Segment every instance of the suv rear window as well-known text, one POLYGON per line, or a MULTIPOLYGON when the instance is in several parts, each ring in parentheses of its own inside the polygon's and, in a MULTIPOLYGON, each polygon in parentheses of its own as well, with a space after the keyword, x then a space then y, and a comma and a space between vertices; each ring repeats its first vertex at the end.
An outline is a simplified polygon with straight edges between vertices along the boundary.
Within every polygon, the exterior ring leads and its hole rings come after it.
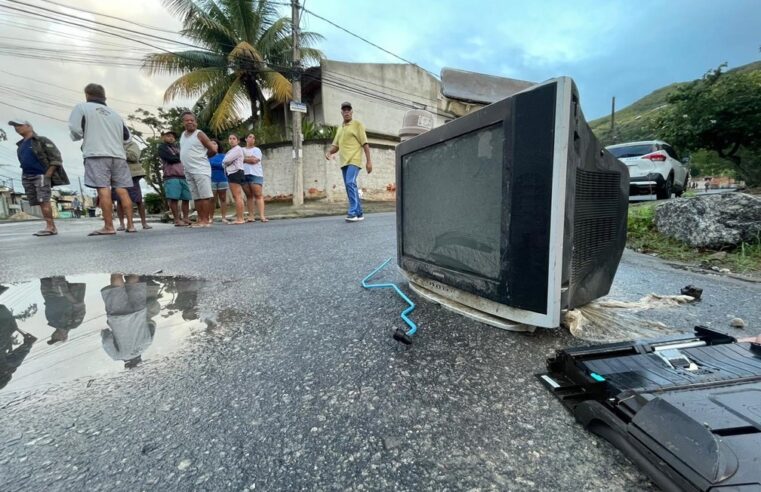
POLYGON ((640 145, 636 145, 612 148, 606 149, 610 152, 617 158, 636 157, 644 155, 653 152, 657 150, 656 146, 652 144, 644 144, 640 145))

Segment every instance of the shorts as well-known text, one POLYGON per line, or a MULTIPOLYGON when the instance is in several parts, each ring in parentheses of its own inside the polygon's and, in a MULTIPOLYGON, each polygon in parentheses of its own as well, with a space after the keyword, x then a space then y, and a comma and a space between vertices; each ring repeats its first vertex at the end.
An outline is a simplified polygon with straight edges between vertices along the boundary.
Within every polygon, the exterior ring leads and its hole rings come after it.
POLYGON ((229 186, 227 181, 215 182, 213 180, 212 185, 212 190, 215 191, 222 191, 226 190, 230 187, 229 186))
POLYGON ((38 175, 32 175, 22 174, 22 183, 30 205, 34 206, 39 205, 44 202, 49 202, 51 198, 51 182, 50 178, 46 178, 44 174, 38 175))
POLYGON ((239 170, 234 173, 227 175, 229 183, 232 183, 240 185, 244 184, 246 181, 246 175, 245 175, 243 170, 239 170))
MULTIPOLYGON (((138 204, 143 202, 143 198, 141 188, 139 183, 142 177, 133 177, 133 186, 126 189, 132 202, 138 204)), ((119 195, 113 192, 114 191, 112 188, 112 193, 113 197, 116 202, 120 202, 119 195)))
POLYGON ((191 196, 189 188, 185 179, 179 178, 172 178, 165 181, 164 186, 165 195, 167 199, 172 200, 191 201, 191 196))
POLYGON ((246 175, 245 176, 245 182, 249 184, 253 184, 262 185, 264 181, 263 176, 260 176, 248 174, 246 175))
POLYGON ((129 188, 133 186, 132 177, 126 159, 113 157, 87 157, 84 159, 85 175, 85 185, 90 188, 129 188))
POLYGON ((199 200, 213 198, 213 193, 211 183, 211 176, 206 174, 194 173, 186 173, 186 180, 193 200, 199 200))

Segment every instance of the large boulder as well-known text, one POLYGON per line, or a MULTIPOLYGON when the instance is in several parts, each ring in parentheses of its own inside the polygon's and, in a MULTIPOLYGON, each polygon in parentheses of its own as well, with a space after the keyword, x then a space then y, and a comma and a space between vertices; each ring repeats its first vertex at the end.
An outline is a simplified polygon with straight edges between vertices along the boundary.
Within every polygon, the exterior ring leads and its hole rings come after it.
POLYGON ((655 212, 655 225, 659 232, 696 248, 719 249, 723 247, 736 246, 743 242, 757 241, 761 233, 761 199, 750 195, 739 193, 727 193, 670 200, 658 206, 655 212))

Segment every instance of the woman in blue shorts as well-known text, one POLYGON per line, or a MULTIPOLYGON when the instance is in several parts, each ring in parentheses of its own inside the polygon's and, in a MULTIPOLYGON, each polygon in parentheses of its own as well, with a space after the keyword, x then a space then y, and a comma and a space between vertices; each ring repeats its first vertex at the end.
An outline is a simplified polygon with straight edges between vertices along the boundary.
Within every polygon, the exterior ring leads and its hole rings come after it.
POLYGON ((230 222, 227 218, 227 191, 229 187, 228 183, 228 179, 224 169, 223 160, 225 156, 223 143, 216 139, 212 139, 212 145, 218 153, 209 159, 212 172, 211 181, 212 179, 213 202, 219 201, 219 207, 221 212, 222 222, 226 224, 230 222))

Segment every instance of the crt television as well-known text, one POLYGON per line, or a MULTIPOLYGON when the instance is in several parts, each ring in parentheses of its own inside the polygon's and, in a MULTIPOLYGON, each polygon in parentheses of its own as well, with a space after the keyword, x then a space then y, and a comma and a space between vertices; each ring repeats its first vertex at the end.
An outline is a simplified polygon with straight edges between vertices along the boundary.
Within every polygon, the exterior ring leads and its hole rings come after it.
POLYGON ((625 245, 629 184, 628 169, 600 145, 582 115, 576 86, 570 77, 559 77, 537 85, 397 145, 396 158, 398 264, 412 284, 463 308, 465 313, 485 313, 491 320, 506 320, 527 325, 552 328, 560 325, 562 310, 580 306, 608 293, 625 245))

